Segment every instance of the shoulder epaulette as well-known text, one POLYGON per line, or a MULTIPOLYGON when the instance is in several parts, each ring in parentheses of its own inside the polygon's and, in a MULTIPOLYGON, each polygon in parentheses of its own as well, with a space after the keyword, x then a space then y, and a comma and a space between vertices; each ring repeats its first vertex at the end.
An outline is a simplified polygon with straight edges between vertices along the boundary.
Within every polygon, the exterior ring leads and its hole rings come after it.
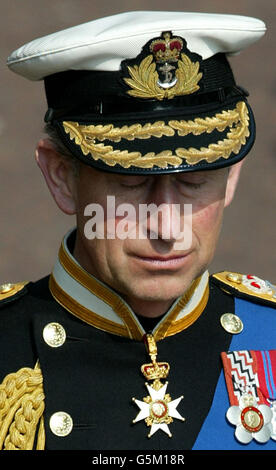
POLYGON ((27 293, 27 287, 28 281, 24 281, 26 282, 12 283, 7 283, 0 285, 0 308, 10 302, 16 300, 27 293))
POLYGON ((212 274, 211 278, 215 284, 225 291, 238 297, 266 305, 276 308, 276 286, 268 281, 251 274, 245 274, 227 271, 212 274))

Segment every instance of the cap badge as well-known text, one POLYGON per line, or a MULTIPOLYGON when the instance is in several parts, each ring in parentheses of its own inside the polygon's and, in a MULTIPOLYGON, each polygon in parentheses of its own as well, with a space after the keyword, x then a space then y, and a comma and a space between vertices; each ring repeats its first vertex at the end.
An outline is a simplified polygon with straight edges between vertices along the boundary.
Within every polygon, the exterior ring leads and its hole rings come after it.
POLYGON ((198 84, 203 74, 199 72, 200 64, 199 60, 193 62, 189 56, 195 56, 200 60, 200 56, 189 53, 188 49, 184 52, 184 40, 179 37, 172 36, 170 32, 164 32, 161 37, 151 41, 144 49, 150 53, 137 64, 127 66, 129 77, 124 77, 124 81, 131 89, 126 92, 130 95, 139 98, 151 99, 155 98, 159 100, 167 99, 171 99, 176 96, 192 94, 200 88, 198 84))
POLYGON ((161 87, 165 89, 170 88, 175 85, 178 80, 175 75, 176 66, 172 64, 177 62, 179 58, 180 52, 183 48, 183 41, 179 38, 171 38, 171 33, 164 33, 163 35, 164 39, 159 39, 152 41, 150 45, 150 49, 155 59, 157 66, 157 70, 159 77, 157 84, 161 87), (163 76, 163 82, 162 79, 162 74, 163 76))

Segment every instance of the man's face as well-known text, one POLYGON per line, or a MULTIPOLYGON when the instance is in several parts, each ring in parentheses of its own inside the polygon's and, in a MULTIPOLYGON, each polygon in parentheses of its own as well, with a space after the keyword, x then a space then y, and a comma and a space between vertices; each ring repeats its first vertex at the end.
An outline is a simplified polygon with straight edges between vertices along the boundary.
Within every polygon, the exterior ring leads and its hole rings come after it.
POLYGON ((75 255, 84 268, 118 292, 132 305, 140 301, 160 302, 169 304, 188 289, 194 279, 204 272, 212 260, 220 230, 225 202, 226 186, 229 173, 228 169, 172 174, 167 175, 141 176, 111 174, 97 171, 85 165, 81 165, 76 189, 77 223, 78 228, 75 255), (105 230, 108 225, 119 229, 120 224, 126 215, 116 215, 116 208, 122 204, 131 204, 136 212, 137 218, 130 221, 127 230, 133 235, 124 239, 120 236, 108 238, 106 230, 103 238, 88 239, 84 234, 87 221, 92 218, 84 215, 85 207, 90 203, 99 204, 103 209, 105 230), (138 220, 139 209, 141 204, 147 205, 154 204, 158 207, 162 204, 167 208, 166 216, 150 220, 150 215, 145 221, 138 220), (192 230, 191 242, 188 247, 180 243, 184 238, 171 231, 178 223, 182 233, 186 223, 186 230, 192 230), (107 196, 112 196, 115 203, 114 216, 107 213, 107 196), (192 221, 185 213, 185 205, 192 204, 192 221), (181 210, 174 212, 170 210, 176 203, 181 210), (141 223, 142 231, 145 236, 141 237, 141 223))

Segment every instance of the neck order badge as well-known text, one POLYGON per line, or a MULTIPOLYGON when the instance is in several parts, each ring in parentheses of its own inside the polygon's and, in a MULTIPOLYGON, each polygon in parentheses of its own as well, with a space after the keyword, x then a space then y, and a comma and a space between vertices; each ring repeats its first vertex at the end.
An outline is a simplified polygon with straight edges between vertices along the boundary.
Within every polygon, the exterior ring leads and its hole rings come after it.
POLYGON ((168 424, 172 423, 174 418, 184 421, 185 420, 176 409, 179 403, 184 398, 182 395, 179 399, 172 400, 169 394, 166 393, 168 382, 163 385, 160 379, 165 379, 168 375, 170 367, 168 363, 160 363, 156 362, 157 352, 157 347, 153 335, 145 335, 145 343, 149 353, 152 363, 148 364, 144 364, 141 368, 143 375, 149 380, 153 380, 152 385, 146 384, 150 396, 148 396, 141 401, 133 398, 133 400, 141 410, 133 422, 134 423, 143 419, 145 420, 146 425, 151 427, 148 437, 151 437, 154 433, 160 429, 171 437, 173 437, 169 429, 168 424))

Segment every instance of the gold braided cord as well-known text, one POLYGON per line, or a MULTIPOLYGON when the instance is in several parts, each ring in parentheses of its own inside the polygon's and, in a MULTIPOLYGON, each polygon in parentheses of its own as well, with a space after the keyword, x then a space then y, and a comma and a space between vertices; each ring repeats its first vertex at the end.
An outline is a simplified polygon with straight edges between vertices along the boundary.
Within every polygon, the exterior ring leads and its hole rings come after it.
POLYGON ((36 441, 36 449, 41 450, 45 448, 45 433, 43 419, 44 405, 43 378, 38 362, 34 369, 28 368, 23 368, 14 373, 7 375, 0 386, 0 450, 32 450, 36 441))
POLYGON ((46 439, 45 432, 44 420, 44 416, 42 415, 40 420, 39 427, 38 431, 37 440, 36 450, 45 450, 45 443, 46 439))
POLYGON ((75 143, 79 145, 84 155, 91 155, 94 160, 100 160, 111 167, 118 164, 125 168, 132 166, 140 168, 151 168, 155 165, 163 169, 169 165, 179 166, 184 158, 188 164, 193 165, 202 160, 206 160, 209 164, 220 158, 228 159, 232 152, 237 154, 249 135, 249 118, 247 106, 244 102, 239 102, 234 110, 225 111, 218 113, 213 117, 197 118, 193 121, 169 121, 168 126, 163 122, 150 123, 140 127, 139 124, 120 128, 114 128, 112 124, 103 126, 83 126, 75 122, 63 122, 64 130, 75 143), (130 152, 126 150, 114 150, 113 146, 102 143, 97 143, 97 140, 103 141, 112 135, 113 140, 124 138, 131 140, 135 139, 136 135, 134 130, 135 126, 138 131, 137 138, 141 138, 141 132, 147 130, 148 134, 144 133, 143 138, 150 138, 157 130, 157 128, 162 129, 163 135, 169 135, 166 128, 171 128, 173 136, 176 129, 179 135, 210 133, 215 130, 222 132, 226 127, 230 128, 225 139, 208 145, 199 149, 191 148, 177 148, 174 153, 170 150, 165 150, 159 153, 149 152, 143 155, 138 151, 130 152))

